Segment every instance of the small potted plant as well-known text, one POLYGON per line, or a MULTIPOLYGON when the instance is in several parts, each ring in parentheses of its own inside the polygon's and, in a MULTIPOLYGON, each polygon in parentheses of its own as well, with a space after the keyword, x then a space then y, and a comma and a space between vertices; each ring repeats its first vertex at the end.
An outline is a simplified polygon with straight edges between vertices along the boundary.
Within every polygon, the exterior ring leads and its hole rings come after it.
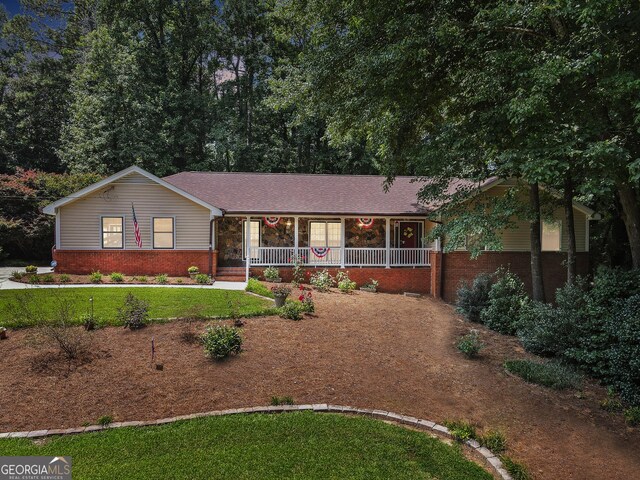
POLYGON ((1 326, 0 327, 0 340, 8 339, 7 338, 7 330, 5 327, 1 326))
POLYGON ((283 307, 287 298, 291 294, 291 289, 284 285, 275 286, 270 289, 274 293, 275 306, 278 308, 283 307))
POLYGON ((369 292, 373 293, 376 293, 379 284, 378 280, 370 279, 369 283, 366 284, 361 286, 359 290, 369 292))
POLYGON ((28 265, 25 269, 26 273, 37 273, 37 266, 33 265, 28 265))
POLYGON ((194 280, 199 273, 199 268, 196 266, 192 266, 188 267, 188 273, 191 279, 194 280))
POLYGON ((282 280, 279 275, 279 270, 275 267, 269 266, 264 270, 263 274, 266 280, 273 283, 280 283, 282 280))

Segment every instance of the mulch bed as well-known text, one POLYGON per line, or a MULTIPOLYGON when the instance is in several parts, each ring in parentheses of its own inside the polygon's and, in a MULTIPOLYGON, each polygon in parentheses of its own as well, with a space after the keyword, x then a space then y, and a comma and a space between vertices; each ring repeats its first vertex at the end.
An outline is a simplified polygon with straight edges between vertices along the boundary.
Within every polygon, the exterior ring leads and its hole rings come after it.
POLYGON ((603 389, 590 383, 580 392, 558 392, 528 384, 503 372, 504 359, 528 357, 516 341, 462 321, 448 305, 432 299, 356 292, 352 295, 315 293, 317 315, 296 322, 273 317, 244 319, 244 353, 219 363, 206 359, 199 344, 186 341, 205 326, 203 322, 156 324, 138 331, 107 327, 92 333, 92 357, 71 365, 58 358, 40 359, 45 354, 28 343, 29 329, 9 332, 9 339, 0 342, 0 431, 71 427, 94 422, 102 415, 112 415, 116 421, 145 420, 214 410, 267 404, 273 395, 293 397, 296 403, 332 403, 387 410, 432 420, 465 419, 483 428, 502 429, 509 441, 509 454, 528 466, 537 479, 601 479, 634 478, 640 470, 639 430, 626 427, 620 415, 607 414, 598 407, 606 393, 603 389), (482 340, 487 346, 478 360, 468 360, 455 349, 456 339, 472 327, 480 328, 482 340), (151 339, 155 339, 156 359, 151 358, 151 339), (157 371, 156 362, 164 366, 157 371))
MULTIPOLYGON (((50 284, 81 285, 91 286, 95 284, 91 282, 90 275, 62 274, 54 274, 41 273, 39 274, 24 274, 20 280, 11 278, 11 280, 23 283, 32 283, 31 278, 35 276, 39 278, 39 284, 45 285, 50 284), (64 282, 60 280, 62 275, 68 280, 64 282), (48 279, 52 279, 52 281, 44 281, 48 279)), ((146 276, 147 281, 140 281, 139 278, 144 276, 124 276, 122 282, 113 282, 108 274, 103 274, 100 284, 106 284, 121 285, 125 284, 148 285, 158 284, 154 275, 146 276)), ((195 279, 191 279, 188 275, 183 277, 167 277, 167 284, 172 285, 197 285, 198 283, 195 279)))

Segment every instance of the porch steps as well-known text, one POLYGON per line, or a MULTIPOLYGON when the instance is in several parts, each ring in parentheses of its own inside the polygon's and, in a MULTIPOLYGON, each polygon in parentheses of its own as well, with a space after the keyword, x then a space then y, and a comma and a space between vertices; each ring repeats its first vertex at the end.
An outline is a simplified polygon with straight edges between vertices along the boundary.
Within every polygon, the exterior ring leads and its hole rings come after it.
POLYGON ((218 267, 215 278, 218 281, 243 282, 245 281, 246 271, 244 267, 218 267))

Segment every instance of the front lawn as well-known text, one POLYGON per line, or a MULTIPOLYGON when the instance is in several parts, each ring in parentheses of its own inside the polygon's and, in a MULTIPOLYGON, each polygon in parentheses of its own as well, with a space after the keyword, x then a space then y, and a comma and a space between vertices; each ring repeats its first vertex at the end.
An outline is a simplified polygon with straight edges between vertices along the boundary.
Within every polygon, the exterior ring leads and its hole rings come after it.
POLYGON ((150 479, 163 478, 186 479, 232 479, 243 478, 277 479, 290 478, 319 479, 333 478, 340 479, 416 479, 435 478, 453 480, 489 480, 494 478, 479 466, 465 459, 457 447, 447 445, 425 434, 367 418, 307 412, 270 415, 257 414, 211 417, 154 427, 115 429, 95 433, 51 438, 40 446, 27 439, 0 439, 0 449, 4 455, 32 455, 73 456, 73 478, 110 479, 150 479))
POLYGON ((75 317, 80 324, 80 316, 90 312, 89 298, 93 296, 94 314, 101 324, 117 325, 115 318, 117 310, 123 303, 127 293, 131 292, 137 297, 149 302, 149 314, 151 319, 161 319, 196 315, 214 317, 229 317, 235 307, 242 316, 257 315, 268 312, 272 305, 264 299, 238 291, 230 291, 209 289, 140 287, 128 289, 101 287, 99 288, 83 288, 8 290, 0 290, 0 325, 13 328, 23 327, 33 325, 27 320, 16 320, 12 314, 13 306, 19 298, 29 297, 29 302, 42 311, 53 310, 62 302, 70 301, 76 314, 75 317))

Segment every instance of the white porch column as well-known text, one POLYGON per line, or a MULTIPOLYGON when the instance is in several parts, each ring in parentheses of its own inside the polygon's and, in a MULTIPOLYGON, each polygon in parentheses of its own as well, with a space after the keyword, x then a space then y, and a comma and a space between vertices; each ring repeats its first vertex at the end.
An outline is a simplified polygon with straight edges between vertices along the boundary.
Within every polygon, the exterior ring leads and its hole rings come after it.
POLYGON ((386 241, 385 245, 386 249, 385 254, 385 268, 390 268, 390 258, 391 254, 390 245, 391 234, 390 229, 390 218, 388 217, 386 218, 385 235, 386 241))
POLYGON ((341 219, 341 235, 340 256, 340 266, 341 268, 345 268, 345 230, 346 232, 345 225, 345 219, 343 216, 341 219))
POLYGON ((246 281, 248 281, 250 273, 251 251, 251 217, 247 216, 246 220, 245 233, 245 238, 246 258, 245 262, 246 266, 246 281))
POLYGON ((297 261, 299 253, 299 217, 295 216, 297 217, 294 217, 294 253, 296 260, 297 261))

